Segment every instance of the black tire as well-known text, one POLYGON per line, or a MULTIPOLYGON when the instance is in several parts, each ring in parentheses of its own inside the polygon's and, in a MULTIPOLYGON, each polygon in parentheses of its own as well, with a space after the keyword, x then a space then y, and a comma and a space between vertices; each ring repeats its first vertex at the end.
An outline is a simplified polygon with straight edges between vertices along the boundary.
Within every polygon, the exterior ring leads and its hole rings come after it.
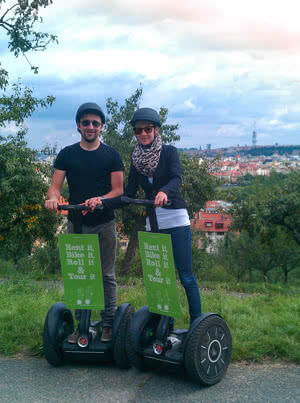
POLYGON ((145 371, 146 369, 145 360, 143 356, 139 353, 134 350, 131 341, 129 329, 128 330, 126 336, 126 351, 130 366, 134 366, 135 367, 141 371, 145 371))
POLYGON ((125 311, 120 322, 115 338, 114 342, 113 351, 113 356, 116 363, 119 368, 126 369, 130 368, 131 366, 127 353, 126 346, 126 341, 127 329, 129 328, 133 313, 133 308, 129 305, 125 311))
POLYGON ((74 326, 72 314, 70 310, 66 309, 65 305, 61 303, 57 303, 52 306, 48 313, 44 324, 43 333, 43 348, 46 360, 48 361, 48 363, 55 367, 61 364, 63 360, 62 342, 66 337, 74 331, 74 326))
POLYGON ((230 331, 224 320, 215 314, 206 318, 198 324, 190 336, 186 347, 184 361, 187 374, 196 382, 206 386, 218 383, 222 378, 226 372, 231 358, 232 346, 232 340, 230 331))
POLYGON ((160 319, 160 315, 154 314, 149 311, 147 305, 136 312, 131 322, 126 335, 126 348, 127 354, 130 364, 142 371, 147 370, 145 360, 142 354, 144 348, 151 344, 152 340, 154 340, 156 334, 156 330, 160 319))

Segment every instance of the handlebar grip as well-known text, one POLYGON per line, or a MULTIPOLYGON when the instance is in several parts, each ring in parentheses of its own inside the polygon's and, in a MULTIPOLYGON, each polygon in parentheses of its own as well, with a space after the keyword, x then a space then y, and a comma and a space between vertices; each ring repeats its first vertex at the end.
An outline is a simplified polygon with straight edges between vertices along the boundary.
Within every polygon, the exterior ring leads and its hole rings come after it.
MULTIPOLYGON (((65 210, 69 211, 72 210, 81 211, 85 210, 87 211, 91 211, 91 208, 81 204, 77 204, 75 205, 58 205, 57 208, 59 210, 65 210)), ((103 210, 103 205, 97 205, 95 208, 95 210, 103 210)))
MULTIPOLYGON (((143 205, 154 205, 154 200, 142 199, 136 199, 130 198, 126 196, 122 196, 121 199, 122 202, 130 204, 143 205)), ((171 201, 167 201, 167 202, 163 207, 167 206, 171 206, 172 202, 171 201)))

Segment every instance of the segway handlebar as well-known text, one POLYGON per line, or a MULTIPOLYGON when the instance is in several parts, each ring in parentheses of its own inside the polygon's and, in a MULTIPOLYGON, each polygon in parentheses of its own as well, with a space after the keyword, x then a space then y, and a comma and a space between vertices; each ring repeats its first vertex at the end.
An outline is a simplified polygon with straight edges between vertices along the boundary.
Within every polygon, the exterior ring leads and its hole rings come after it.
MULTIPOLYGON (((59 210, 76 211, 91 211, 91 208, 86 206, 83 204, 76 204, 74 205, 58 205, 57 208, 59 210)), ((103 205, 97 205, 95 208, 95 210, 103 210, 103 205)))
MULTIPOLYGON (((134 199, 126 196, 122 196, 121 199, 122 202, 130 204, 141 205, 154 205, 154 200, 142 199, 134 199)), ((171 201, 167 201, 167 202, 163 207, 167 206, 171 206, 171 201)))

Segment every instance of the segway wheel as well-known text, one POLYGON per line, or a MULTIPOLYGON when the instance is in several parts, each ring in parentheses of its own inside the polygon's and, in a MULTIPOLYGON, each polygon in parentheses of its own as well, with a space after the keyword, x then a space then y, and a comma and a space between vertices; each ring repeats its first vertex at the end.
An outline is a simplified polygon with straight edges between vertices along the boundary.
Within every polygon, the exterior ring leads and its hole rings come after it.
POLYGON ((129 305, 123 315, 118 328, 114 342, 113 352, 113 356, 116 363, 119 368, 126 369, 130 368, 131 366, 127 353, 126 348, 126 338, 127 330, 130 325, 133 313, 133 308, 129 305))
POLYGON ((61 303, 55 303, 50 309, 48 313, 44 324, 43 333, 43 348, 46 360, 48 361, 48 363, 55 367, 61 364, 63 360, 62 341, 67 337, 74 331, 74 327, 73 318, 72 314, 70 310, 66 308, 65 304, 61 303))
POLYGON ((132 344, 129 331, 127 331, 126 338, 126 351, 129 363, 130 366, 134 366, 135 367, 141 371, 145 371, 146 369, 145 361, 143 356, 139 353, 134 350, 132 344))
POLYGON ((142 371, 147 370, 145 360, 142 354, 144 348, 152 344, 154 340, 156 334, 156 330, 159 322, 160 316, 152 313, 148 311, 148 306, 144 306, 135 313, 133 317, 127 332, 126 337, 126 349, 128 358, 130 363, 138 369, 142 371))
POLYGON ((232 341, 229 329, 225 322, 220 316, 212 315, 200 322, 193 331, 188 341, 185 352, 185 368, 189 376, 196 382, 206 386, 215 384, 219 382, 225 374, 230 361, 232 349, 232 341))

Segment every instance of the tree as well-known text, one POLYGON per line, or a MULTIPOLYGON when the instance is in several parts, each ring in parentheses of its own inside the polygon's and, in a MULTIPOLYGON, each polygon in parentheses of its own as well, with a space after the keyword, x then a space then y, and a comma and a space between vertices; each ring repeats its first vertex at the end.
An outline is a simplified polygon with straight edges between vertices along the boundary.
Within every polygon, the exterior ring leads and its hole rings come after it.
MULTIPOLYGON (((136 144, 136 139, 130 124, 130 120, 134 112, 139 106, 143 91, 140 86, 131 97, 125 99, 124 105, 119 105, 119 103, 109 98, 106 105, 107 111, 107 117, 106 128, 103 133, 103 138, 104 142, 112 146, 118 150, 122 156, 126 170, 124 182, 127 183, 127 177, 130 165, 131 155, 136 144)), ((183 191, 188 203, 190 206, 190 212, 199 210, 212 195, 215 187, 215 180, 209 173, 209 162, 200 167, 198 160, 190 159, 182 154, 179 155, 182 159, 183 175, 183 191)), ((138 244, 138 231, 144 230, 145 224, 145 217, 144 209, 131 206, 118 211, 118 221, 121 229, 129 238, 129 242, 122 266, 122 273, 126 275, 129 271, 135 256, 136 249, 138 244)), ((165 144, 177 142, 181 137, 177 134, 178 124, 167 124, 168 109, 161 107, 159 111, 160 117, 162 124, 160 131, 162 139, 165 144)))
POLYGON ((275 237, 269 240, 272 251, 272 255, 276 266, 282 270, 284 278, 284 282, 287 283, 289 273, 295 270, 300 267, 300 249, 296 242, 292 239, 290 235, 285 229, 279 228, 277 232, 275 237))
MULTIPOLYGON (((36 239, 53 239, 56 220, 55 216, 51 215, 42 208, 43 200, 46 189, 45 177, 49 168, 37 163, 34 152, 28 148, 24 139, 27 131, 24 122, 37 108, 51 106, 55 99, 52 95, 41 99, 34 97, 31 89, 22 85, 19 80, 9 88, 9 72, 0 64, 0 105, 0 127, 4 127, 9 123, 14 122, 18 130, 16 136, 0 137, 0 252, 2 256, 13 259, 17 268, 19 258, 26 254, 30 254, 34 243, 36 239)), ((8 48, 16 58, 23 54, 34 73, 38 73, 38 68, 30 64, 27 54, 32 51, 44 51, 50 42, 57 42, 57 38, 53 35, 35 30, 35 26, 43 20, 39 17, 40 8, 44 8, 52 4, 52 0, 22 0, 10 1, 0 0, 0 28, 6 32, 8 39, 8 48)))
POLYGON ((20 133, 16 136, 0 141, 0 255, 8 259, 13 259, 16 268, 18 268, 18 262, 21 257, 31 254, 34 243, 37 239, 46 241, 53 240, 58 223, 55 216, 42 208, 45 194, 48 186, 44 178, 49 174, 47 166, 36 162, 36 153, 28 148, 24 139, 25 133, 20 133))
MULTIPOLYGON (((243 189, 244 194, 239 203, 235 204, 231 212, 234 218, 232 229, 247 232, 251 242, 256 242, 256 252, 261 250, 261 254, 257 255, 254 261, 253 268, 262 272, 264 280, 271 268, 280 267, 283 271, 286 280, 289 272, 296 269, 298 265, 300 240, 300 174, 298 170, 285 176, 274 174, 269 178, 258 178, 252 182, 251 186, 243 189)), ((250 247, 249 254, 254 254, 254 247, 250 247)))
POLYGON ((252 257, 249 253, 249 241, 251 241, 246 233, 242 233, 241 235, 237 235, 232 233, 228 233, 223 241, 219 242, 216 255, 218 260, 228 273, 229 273, 239 282, 245 277, 252 265, 252 257))
POLYGON ((300 172, 296 171, 290 174, 276 182, 271 182, 268 187, 266 184, 256 185, 242 202, 234 206, 232 213, 234 217, 234 227, 239 230, 244 230, 248 231, 250 235, 258 234, 265 238, 272 237, 274 233, 274 226, 277 227, 285 228, 297 244, 300 246, 300 172))
MULTIPOLYGON (((35 31, 35 26, 43 21, 39 14, 40 8, 45 8, 52 4, 52 0, 20 0, 8 3, 4 0, 0 0, 0 8, 3 12, 0 18, 0 27, 6 32, 8 39, 8 49, 18 58, 20 54, 25 57, 34 73, 38 73, 38 67, 30 64, 27 54, 33 51, 44 51, 50 42, 57 42, 57 37, 48 33, 35 31)), ((39 107, 46 107, 51 106, 55 99, 52 95, 45 98, 39 99, 33 96, 33 91, 29 87, 21 85, 20 81, 12 85, 11 89, 9 92, 9 72, 0 64, 0 88, 3 92, 0 97, 0 127, 5 127, 8 123, 13 122, 18 126, 23 124, 24 120, 28 117, 39 107)))
POLYGON ((199 165, 199 158, 197 157, 192 158, 180 152, 180 156, 182 168, 182 181, 181 192, 188 205, 188 210, 191 217, 195 211, 197 212, 204 207, 206 202, 213 199, 216 193, 216 190, 219 184, 219 180, 210 174, 215 171, 218 162, 218 158, 212 159, 204 159, 199 165))
MULTIPOLYGON (((50 42, 57 42, 57 36, 46 33, 35 31, 35 26, 43 21, 39 14, 40 8, 45 8, 52 4, 53 0, 20 0, 12 1, 0 0, 0 10, 2 9, 3 13, 0 19, 0 28, 4 29, 8 37, 8 49, 17 57, 21 54, 25 57, 35 74, 38 72, 38 67, 32 66, 26 54, 32 51, 44 51, 50 42)), ((4 77, 4 85, 8 75, 2 70, 2 77, 4 77)))
POLYGON ((220 263, 232 276, 236 278, 239 283, 248 274, 249 276, 249 280, 251 280, 253 270, 255 270, 262 273, 263 280, 266 281, 268 272, 275 268, 275 263, 272 251, 267 245, 262 245, 258 237, 250 237, 248 233, 244 231, 240 235, 231 233, 226 234, 224 241, 220 242, 218 249, 217 256, 220 263))

